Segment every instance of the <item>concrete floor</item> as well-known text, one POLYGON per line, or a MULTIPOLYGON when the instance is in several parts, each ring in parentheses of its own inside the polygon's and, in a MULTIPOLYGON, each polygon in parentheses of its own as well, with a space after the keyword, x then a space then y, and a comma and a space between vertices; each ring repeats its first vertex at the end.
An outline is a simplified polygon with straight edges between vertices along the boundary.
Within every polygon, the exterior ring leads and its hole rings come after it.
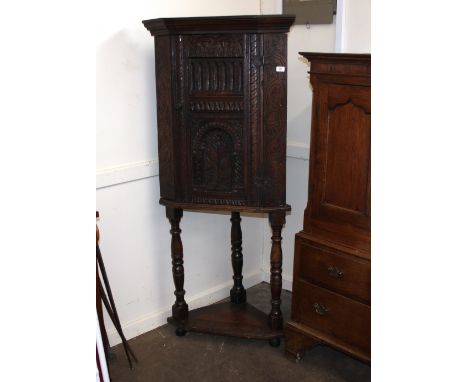
MULTIPOLYGON (((331 382, 340 382, 347 381, 366 382, 371 380, 370 366, 365 364, 325 346, 318 346, 306 352, 305 357, 298 364, 284 357, 284 344, 276 348, 271 347, 267 341, 249 340, 195 333, 189 333, 184 337, 175 337, 173 326, 165 325, 128 341, 139 360, 134 370, 130 370, 121 344, 111 348, 115 356, 110 365, 111 382, 145 382, 162 381, 209 382, 213 381, 228 382, 298 381, 331 382)), ((269 312, 270 291, 269 284, 261 283, 247 290, 247 301, 262 311, 269 312)), ((282 310, 286 320, 290 318, 291 292, 282 291, 282 310)))

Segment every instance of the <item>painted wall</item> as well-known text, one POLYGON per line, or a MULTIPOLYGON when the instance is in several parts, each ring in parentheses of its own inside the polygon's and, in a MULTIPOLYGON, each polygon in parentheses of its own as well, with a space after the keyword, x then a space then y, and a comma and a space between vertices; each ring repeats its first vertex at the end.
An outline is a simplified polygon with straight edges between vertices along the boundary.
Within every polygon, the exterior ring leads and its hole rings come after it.
POLYGON ((336 51, 346 53, 371 53, 371 0, 337 0, 337 44, 336 51))

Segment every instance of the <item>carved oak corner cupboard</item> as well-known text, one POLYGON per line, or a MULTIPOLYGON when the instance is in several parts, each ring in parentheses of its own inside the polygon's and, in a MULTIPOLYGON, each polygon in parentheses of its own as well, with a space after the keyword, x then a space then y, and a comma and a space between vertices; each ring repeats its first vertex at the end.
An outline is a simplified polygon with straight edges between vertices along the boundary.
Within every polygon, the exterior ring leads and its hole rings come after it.
POLYGON ((345 54, 301 53, 310 63, 310 80, 313 90, 313 108, 309 171, 308 201, 304 214, 304 229, 295 235, 295 245, 292 308, 292 316, 285 329, 286 353, 299 359, 307 348, 320 343, 332 346, 364 361, 370 362, 370 289, 371 279, 370 224, 371 220, 370 201, 371 190, 370 175, 371 97, 371 56, 367 54, 345 54))
POLYGON ((147 20, 142 22, 154 37, 155 55, 160 193, 171 227, 171 248, 176 300, 169 321, 177 326, 176 335, 183 335, 188 331, 192 331, 269 340, 272 345, 277 345, 282 334, 283 320, 280 306, 282 254, 281 247, 281 231, 285 221, 285 214, 291 207, 286 204, 285 181, 286 158, 287 34, 295 16, 232 16, 224 17, 171 18, 147 20), (213 305, 190 311, 185 301, 183 255, 179 224, 184 210, 211 210, 231 212, 231 257, 234 285, 230 292, 230 303, 213 305), (273 232, 271 255, 271 311, 268 316, 246 303, 246 292, 242 284, 243 255, 240 212, 268 213, 273 232))

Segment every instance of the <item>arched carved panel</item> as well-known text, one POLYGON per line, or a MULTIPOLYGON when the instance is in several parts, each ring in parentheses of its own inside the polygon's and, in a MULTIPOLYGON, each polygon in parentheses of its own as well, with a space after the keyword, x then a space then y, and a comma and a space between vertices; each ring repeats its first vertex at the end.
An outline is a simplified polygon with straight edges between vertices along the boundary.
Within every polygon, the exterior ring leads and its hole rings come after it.
POLYGON ((192 154, 192 171, 193 187, 198 191, 231 191, 237 189, 242 188, 243 184, 242 127, 240 120, 213 121, 201 120, 195 120, 193 125, 192 154))

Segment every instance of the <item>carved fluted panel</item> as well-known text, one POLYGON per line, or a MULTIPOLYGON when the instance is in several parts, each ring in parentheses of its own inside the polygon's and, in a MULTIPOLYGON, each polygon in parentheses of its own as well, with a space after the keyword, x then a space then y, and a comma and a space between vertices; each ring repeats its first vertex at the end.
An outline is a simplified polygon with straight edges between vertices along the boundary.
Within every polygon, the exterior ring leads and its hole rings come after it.
POLYGON ((243 87, 243 59, 206 58, 204 59, 190 59, 189 68, 189 89, 191 94, 198 92, 225 93, 230 93, 241 94, 243 87))

